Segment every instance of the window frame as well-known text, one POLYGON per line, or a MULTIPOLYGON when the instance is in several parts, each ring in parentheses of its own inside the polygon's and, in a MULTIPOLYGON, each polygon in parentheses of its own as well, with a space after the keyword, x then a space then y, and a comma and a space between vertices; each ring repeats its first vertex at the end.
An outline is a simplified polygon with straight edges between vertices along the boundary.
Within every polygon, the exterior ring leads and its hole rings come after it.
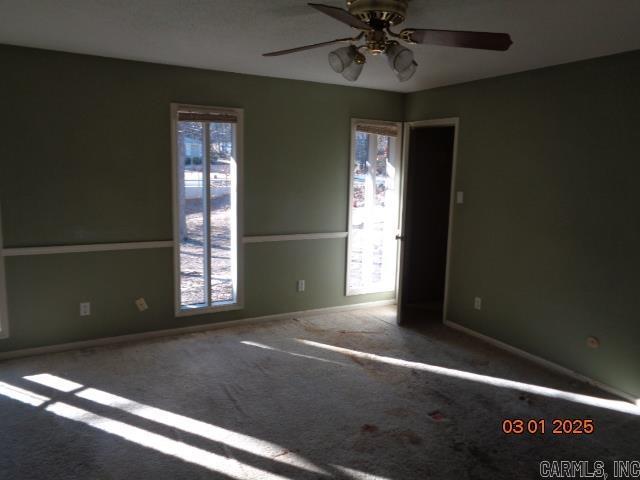
MULTIPOLYGON (((174 102, 170 104, 171 120, 171 141, 172 163, 171 173, 172 181, 173 240, 174 282, 174 313, 176 317, 182 317, 234 310, 244 309, 244 245, 243 241, 244 231, 243 187, 244 169, 243 165, 244 147, 244 110, 240 108, 219 107, 187 104, 174 102), (179 238, 180 220, 179 216, 178 169, 179 165, 177 143, 177 118, 179 110, 187 110, 195 112, 222 114, 231 113, 237 117, 235 132, 236 173, 235 184, 235 203, 236 207, 235 224, 235 246, 236 258, 235 267, 236 295, 235 302, 229 302, 199 307, 182 308, 181 303, 180 245, 179 238)), ((210 282, 210 272, 208 268, 206 282, 210 282)), ((234 266, 232 261, 232 272, 234 266)))
POLYGON ((3 242, 2 225, 2 221, 1 206, 0 209, 0 339, 5 339, 9 338, 9 323, 8 310, 6 286, 6 282, 5 267, 3 251, 4 246, 3 242))
POLYGON ((352 201, 354 192, 353 177, 356 159, 356 128, 358 124, 365 123, 370 125, 393 126, 398 129, 398 135, 395 139, 394 144, 394 157, 397 161, 397 170, 398 174, 395 181, 397 196, 396 227, 395 228, 397 234, 400 231, 402 191, 402 185, 404 173, 403 140, 403 122, 374 120, 359 118, 352 118, 350 128, 350 156, 348 176, 349 188, 347 205, 348 211, 347 219, 348 223, 347 228, 347 244, 345 278, 345 296, 349 297, 361 295, 388 293, 396 292, 399 271, 398 264, 398 247, 396 253, 396 271, 393 285, 390 289, 384 288, 380 288, 368 291, 356 290, 351 290, 349 286, 349 277, 351 261, 352 233, 352 201))

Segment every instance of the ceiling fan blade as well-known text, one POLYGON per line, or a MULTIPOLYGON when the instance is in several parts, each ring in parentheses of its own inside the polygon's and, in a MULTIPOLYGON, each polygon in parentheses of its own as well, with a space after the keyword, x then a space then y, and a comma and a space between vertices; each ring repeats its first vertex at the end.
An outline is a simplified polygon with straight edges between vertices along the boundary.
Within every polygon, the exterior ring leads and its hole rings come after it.
POLYGON ((371 30, 371 26, 352 15, 347 11, 340 8, 321 4, 312 3, 308 3, 309 6, 333 18, 354 28, 362 30, 371 30))
POLYGON ((324 46, 342 42, 346 42, 354 40, 351 38, 345 38, 339 39, 318 43, 295 48, 277 51, 266 53, 262 55, 267 57, 284 55, 301 51, 317 48, 324 46))
POLYGON ((405 29, 401 32, 401 36, 415 43, 467 48, 506 51, 513 43, 509 34, 500 33, 462 31, 423 29, 405 29))

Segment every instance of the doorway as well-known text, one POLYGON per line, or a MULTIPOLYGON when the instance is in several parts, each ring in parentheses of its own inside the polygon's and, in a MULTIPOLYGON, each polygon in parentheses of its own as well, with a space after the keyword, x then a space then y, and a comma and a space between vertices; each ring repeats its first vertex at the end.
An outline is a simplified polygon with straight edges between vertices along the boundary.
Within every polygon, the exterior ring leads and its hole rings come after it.
POLYGON ((404 188, 400 264, 398 279, 398 322, 404 324, 422 324, 442 321, 446 313, 446 298, 452 217, 457 131, 457 118, 431 121, 409 123, 406 128, 405 153, 407 172, 404 188))

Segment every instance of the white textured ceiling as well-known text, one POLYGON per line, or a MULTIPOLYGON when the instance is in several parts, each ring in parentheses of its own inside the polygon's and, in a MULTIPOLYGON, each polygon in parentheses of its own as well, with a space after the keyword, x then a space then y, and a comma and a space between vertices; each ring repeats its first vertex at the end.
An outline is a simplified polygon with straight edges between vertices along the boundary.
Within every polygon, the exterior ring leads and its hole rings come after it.
MULTIPOLYGON (((350 28, 312 9, 300 0, 0 0, 0 43, 218 70, 408 92, 621 52, 640 48, 640 0, 411 0, 406 27, 510 32, 515 43, 507 53, 429 46, 413 46, 420 69, 409 82, 399 84, 382 57, 370 58, 360 79, 354 84, 334 73, 326 63, 331 46, 281 57, 263 58, 260 53, 350 36, 350 28)), ((338 0, 323 0, 327 4, 344 7, 346 2, 338 0)))

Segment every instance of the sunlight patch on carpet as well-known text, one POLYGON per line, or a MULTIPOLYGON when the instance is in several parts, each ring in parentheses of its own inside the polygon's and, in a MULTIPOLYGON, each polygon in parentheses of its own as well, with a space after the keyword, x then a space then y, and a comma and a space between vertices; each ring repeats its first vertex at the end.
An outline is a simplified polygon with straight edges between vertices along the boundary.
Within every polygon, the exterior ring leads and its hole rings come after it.
MULTIPOLYGON (((235 459, 222 456, 166 437, 135 426, 78 408, 63 402, 56 402, 45 407, 45 411, 70 420, 76 421, 142 446, 199 466, 224 475, 236 480, 291 480, 287 478, 243 463, 235 459)), ((51 399, 0 381, 0 395, 37 407, 41 406, 51 399)))
POLYGON ((580 403, 585 405, 608 409, 634 415, 640 416, 640 407, 636 404, 623 401, 613 400, 569 392, 531 384, 454 369, 378 355, 335 346, 303 339, 296 339, 299 343, 322 349, 390 365, 413 369, 465 380, 477 382, 497 387, 512 389, 538 395, 580 403))
MULTIPOLYGON (((247 435, 239 433, 165 410, 147 405, 97 389, 88 387, 74 394, 75 396, 109 407, 120 410, 139 417, 223 444, 242 451, 307 471, 324 475, 329 475, 326 471, 302 457, 276 444, 247 435)), ((69 386, 79 384, 52 374, 38 374, 40 375, 25 376, 24 379, 66 392, 69 386)))

